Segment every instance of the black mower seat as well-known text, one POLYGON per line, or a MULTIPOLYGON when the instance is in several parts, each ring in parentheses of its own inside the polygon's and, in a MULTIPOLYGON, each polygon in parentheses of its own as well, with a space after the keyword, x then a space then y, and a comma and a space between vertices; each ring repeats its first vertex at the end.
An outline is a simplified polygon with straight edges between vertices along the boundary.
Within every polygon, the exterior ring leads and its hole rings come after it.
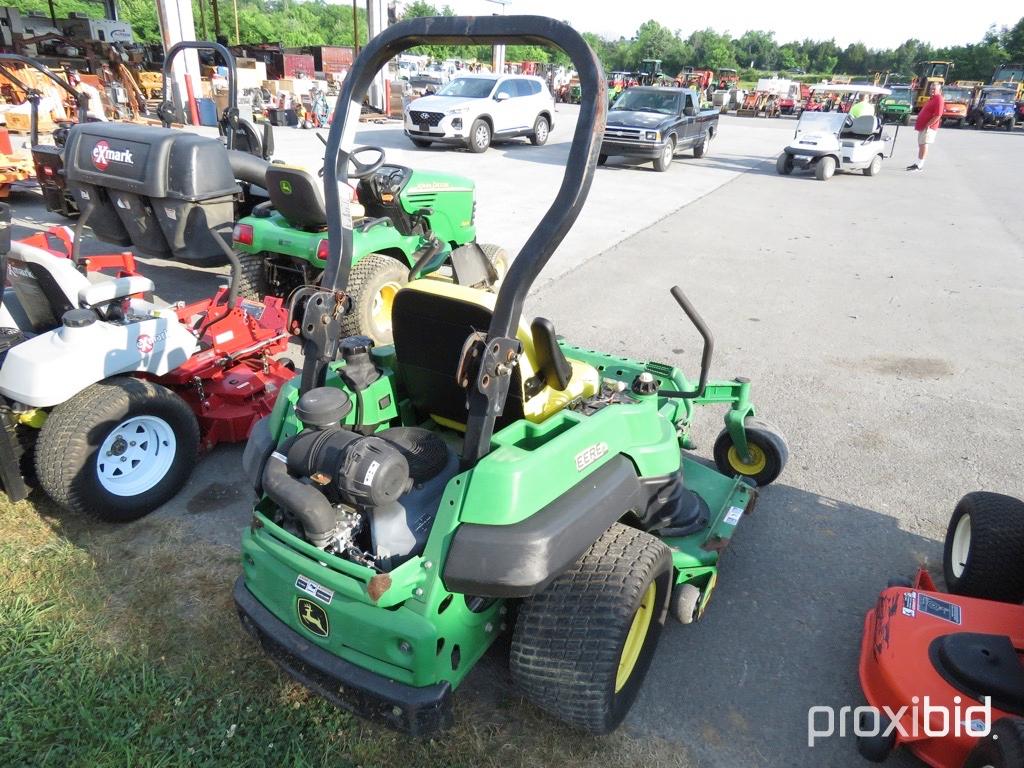
POLYGON ((273 205, 290 224, 296 228, 316 230, 326 227, 327 215, 319 181, 304 169, 271 163, 266 170, 266 188, 273 205))
POLYGON ((952 633, 937 638, 930 644, 929 653, 933 666, 945 680, 957 689, 978 700, 987 696, 992 698, 992 706, 1018 715, 1024 715, 1024 666, 1008 636, 972 633, 952 633))
MULTIPOLYGON (((458 285, 440 278, 424 278, 410 283, 396 294, 392 310, 392 327, 400 378, 419 412, 450 428, 464 431, 467 414, 467 390, 456 381, 456 372, 466 339, 476 331, 486 332, 491 322, 496 295, 490 292, 458 285)), ((517 335, 524 348, 514 369, 505 408, 497 423, 498 430, 519 419, 540 422, 578 398, 594 395, 600 387, 600 375, 594 367, 582 362, 566 359, 554 336, 551 322, 539 317, 530 328, 521 323, 517 335)))

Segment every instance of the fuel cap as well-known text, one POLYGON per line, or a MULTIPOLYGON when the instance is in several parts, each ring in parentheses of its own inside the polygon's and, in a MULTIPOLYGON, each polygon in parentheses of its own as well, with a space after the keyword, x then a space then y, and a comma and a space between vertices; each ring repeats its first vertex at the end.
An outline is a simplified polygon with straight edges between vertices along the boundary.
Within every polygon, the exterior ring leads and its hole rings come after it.
POLYGON ((65 312, 62 316, 62 325, 69 328, 79 328, 86 327, 96 322, 97 317, 94 311, 87 309, 73 309, 65 312))

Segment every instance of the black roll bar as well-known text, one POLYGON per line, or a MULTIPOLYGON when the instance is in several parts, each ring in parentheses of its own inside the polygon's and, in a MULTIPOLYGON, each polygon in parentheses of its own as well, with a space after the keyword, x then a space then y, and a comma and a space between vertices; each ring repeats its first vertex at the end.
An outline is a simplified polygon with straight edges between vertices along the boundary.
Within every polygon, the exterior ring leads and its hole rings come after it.
MULTIPOLYGON (((79 123, 83 123, 87 121, 88 96, 76 90, 47 67, 37 60, 20 54, 8 53, 0 53, 0 61, 11 61, 29 66, 40 72, 55 84, 72 96, 75 101, 78 112, 77 118, 79 123)), ((35 146, 38 142, 38 114, 39 94, 38 89, 25 85, 15 78, 5 69, 4 75, 17 86, 25 90, 27 99, 30 103, 31 116, 30 121, 30 145, 35 146)))
MULTIPOLYGON (((469 394, 469 412, 462 462, 470 466, 489 451, 495 420, 503 409, 512 373, 520 347, 516 334, 526 295, 537 277, 576 220, 588 194, 600 148, 607 110, 606 83, 598 58, 578 32, 566 24, 547 17, 525 16, 431 17, 403 20, 372 39, 358 55, 338 97, 325 153, 325 196, 328 224, 329 257, 323 273, 320 292, 306 304, 303 331, 320 326, 336 328, 335 318, 345 311, 347 285, 352 264, 353 242, 351 218, 338 190, 348 180, 349 153, 353 148, 362 101, 374 77, 386 62, 408 48, 420 45, 469 44, 506 44, 553 45, 565 51, 579 74, 583 99, 561 186, 554 200, 512 264, 499 290, 491 324, 481 351, 481 362, 469 394)), ((339 340, 336 335, 311 332, 302 379, 302 391, 322 384, 327 364, 334 358, 339 340)))
POLYGON ((235 142, 235 130, 238 126, 239 116, 237 97, 237 71, 235 59, 230 50, 220 43, 205 41, 182 41, 173 45, 166 53, 162 71, 163 77, 162 102, 158 110, 158 115, 165 128, 171 128, 174 109, 170 96, 170 85, 173 78, 172 64, 177 55, 185 50, 211 51, 219 55, 228 71, 228 102, 220 120, 225 128, 227 148, 233 150, 235 142))

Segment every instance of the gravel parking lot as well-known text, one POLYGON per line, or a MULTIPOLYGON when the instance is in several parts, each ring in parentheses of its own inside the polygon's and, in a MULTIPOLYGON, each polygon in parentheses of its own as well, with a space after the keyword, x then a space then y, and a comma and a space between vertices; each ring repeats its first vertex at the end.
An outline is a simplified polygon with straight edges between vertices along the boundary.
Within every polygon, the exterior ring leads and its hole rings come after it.
MULTIPOLYGON (((894 155, 878 178, 841 174, 824 184, 807 174, 781 177, 774 170, 774 159, 791 135, 795 121, 725 117, 710 158, 679 158, 667 174, 614 162, 598 170, 587 207, 539 282, 526 311, 551 318, 559 333, 585 346, 678 364, 696 371, 700 343, 667 292, 681 284, 716 333, 715 376, 748 375, 761 416, 781 426, 791 445, 790 465, 741 526, 722 563, 718 589, 703 622, 690 627, 670 624, 627 728, 678 744, 681 766, 860 766, 853 738, 831 738, 807 747, 807 707, 862 704, 856 670, 862 618, 889 577, 939 563, 947 516, 962 493, 982 488, 1024 496, 1024 428, 1017 403, 1024 366, 1024 222, 1020 214, 1024 132, 941 130, 923 174, 903 171, 917 151, 912 130, 901 128, 894 155)), ((549 145, 537 149, 520 140, 479 155, 443 149, 415 150, 395 125, 366 125, 358 141, 383 146, 393 162, 466 174, 477 182, 479 238, 518 250, 555 194, 577 110, 561 104, 549 145)), ((234 544, 249 518, 249 490, 237 479, 240 448, 227 446, 206 457, 183 493, 156 515, 180 517, 207 539, 234 544)), ((221 275, 146 258, 145 266, 165 300, 208 294, 221 275)), ((323 149, 311 132, 277 128, 277 156, 315 170, 323 149)), ((11 197, 19 236, 52 218, 33 194, 18 191, 11 197)), ((465 696, 509 683, 496 657, 473 672, 465 696)), ((698 454, 708 458, 721 418, 707 412, 697 425, 698 454)))

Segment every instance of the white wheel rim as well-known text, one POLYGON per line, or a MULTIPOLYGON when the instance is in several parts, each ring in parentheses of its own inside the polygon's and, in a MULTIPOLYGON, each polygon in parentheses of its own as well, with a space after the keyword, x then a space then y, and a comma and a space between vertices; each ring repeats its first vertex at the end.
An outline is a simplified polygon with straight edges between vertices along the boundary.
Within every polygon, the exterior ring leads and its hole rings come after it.
POLYGON ((954 577, 961 578, 965 570, 970 551, 971 537, 971 524, 970 515, 966 514, 960 518, 954 531, 951 553, 951 569, 954 577))
POLYGON ((139 416, 124 421, 111 431, 101 445, 97 458, 96 472, 101 486, 108 492, 121 497, 137 496, 153 488, 167 475, 176 454, 176 439, 173 431, 167 422, 155 416, 139 416))
POLYGON ((487 144, 488 130, 485 125, 480 125, 475 132, 475 141, 478 147, 485 147, 487 144))
POLYGON ((546 121, 542 120, 538 122, 538 128, 536 132, 538 140, 544 141, 547 135, 548 130, 546 121))
POLYGON ((663 155, 663 160, 665 164, 669 164, 673 161, 674 149, 670 141, 666 146, 663 155))

